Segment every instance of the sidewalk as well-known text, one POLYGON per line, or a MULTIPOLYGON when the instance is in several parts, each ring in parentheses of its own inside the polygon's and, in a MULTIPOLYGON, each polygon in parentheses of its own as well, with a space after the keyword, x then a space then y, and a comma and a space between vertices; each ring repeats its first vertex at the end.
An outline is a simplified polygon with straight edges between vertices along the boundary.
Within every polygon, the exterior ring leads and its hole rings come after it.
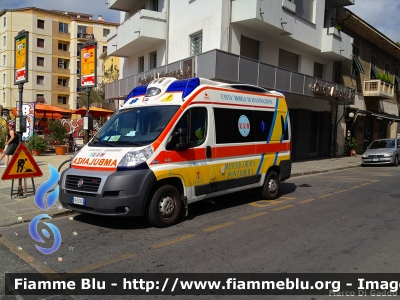
MULTIPOLYGON (((58 200, 48 212, 41 211, 34 203, 34 195, 30 195, 25 198, 17 199, 10 199, 12 180, 6 180, 0 182, 0 227, 25 222, 30 222, 32 218, 45 212, 51 216, 68 213, 70 211, 63 208, 58 200)), ((308 175, 356 167, 360 167, 361 159, 360 155, 352 157, 345 157, 294 162, 292 165, 291 177, 295 177, 308 175)), ((48 163, 58 169, 61 163, 73 156, 72 154, 62 155, 56 155, 53 153, 47 153, 43 155, 34 157, 43 174, 42 177, 33 178, 36 189, 49 178, 49 172, 48 163)), ((29 190, 32 186, 31 179, 27 179, 27 184, 29 190)), ((18 184, 18 180, 14 180, 14 190, 18 184)), ((0 170, 0 178, 3 173, 4 168, 0 170)))

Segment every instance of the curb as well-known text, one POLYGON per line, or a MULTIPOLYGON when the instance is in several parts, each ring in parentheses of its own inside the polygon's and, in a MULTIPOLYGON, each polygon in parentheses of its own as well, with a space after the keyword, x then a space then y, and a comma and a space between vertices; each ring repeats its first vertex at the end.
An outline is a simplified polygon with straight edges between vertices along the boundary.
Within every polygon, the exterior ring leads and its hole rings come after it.
POLYGON ((300 173, 291 174, 290 178, 311 175, 323 173, 335 171, 347 169, 360 167, 362 165, 355 165, 351 166, 341 167, 330 169, 314 171, 311 171, 300 173))

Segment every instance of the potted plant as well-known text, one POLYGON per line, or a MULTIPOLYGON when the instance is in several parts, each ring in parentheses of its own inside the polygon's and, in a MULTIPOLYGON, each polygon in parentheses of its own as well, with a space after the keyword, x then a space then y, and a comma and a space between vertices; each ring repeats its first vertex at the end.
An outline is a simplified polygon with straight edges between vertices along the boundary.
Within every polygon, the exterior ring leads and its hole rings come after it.
POLYGON ((355 149, 359 148, 358 147, 358 144, 355 138, 350 138, 352 139, 346 139, 345 144, 345 149, 349 156, 354 156, 356 153, 355 149))
POLYGON ((55 150, 57 155, 63 155, 65 154, 67 149, 65 143, 66 140, 68 136, 66 127, 58 120, 51 120, 48 125, 49 133, 50 133, 50 137, 55 143, 55 150))
POLYGON ((1 149, 0 153, 2 152, 5 146, 5 142, 7 137, 7 131, 5 130, 0 130, 0 149, 1 149))
POLYGON ((47 141, 43 138, 36 134, 35 134, 29 138, 26 144, 28 149, 29 149, 34 156, 39 156, 41 152, 45 152, 47 149, 47 141))

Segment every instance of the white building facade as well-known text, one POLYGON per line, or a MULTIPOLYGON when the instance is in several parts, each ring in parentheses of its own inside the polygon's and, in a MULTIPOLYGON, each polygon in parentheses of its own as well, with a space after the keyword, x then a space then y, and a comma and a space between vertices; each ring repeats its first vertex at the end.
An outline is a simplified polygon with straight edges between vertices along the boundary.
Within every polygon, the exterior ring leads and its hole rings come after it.
POLYGON ((354 101, 354 89, 337 83, 341 81, 335 77, 335 68, 338 62, 352 62, 352 38, 335 28, 337 8, 354 4, 354 0, 150 0, 144 1, 120 0, 110 0, 109 8, 121 11, 121 25, 108 35, 108 54, 121 57, 121 81, 106 85, 106 99, 123 99, 135 86, 148 82, 154 77, 171 75, 182 78, 196 76, 226 82, 238 82, 258 85, 268 89, 279 90, 285 94, 290 110, 293 139, 292 152, 294 159, 306 159, 312 157, 324 157, 343 154, 344 139, 336 138, 344 135, 344 127, 338 123, 346 105, 354 101), (332 130, 337 125, 338 130, 332 130))

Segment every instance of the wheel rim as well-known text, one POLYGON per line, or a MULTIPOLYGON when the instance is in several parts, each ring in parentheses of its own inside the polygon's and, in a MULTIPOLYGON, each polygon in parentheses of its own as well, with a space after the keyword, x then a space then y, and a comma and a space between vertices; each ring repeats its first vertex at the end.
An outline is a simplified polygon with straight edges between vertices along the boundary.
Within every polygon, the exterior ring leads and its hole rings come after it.
POLYGON ((274 192, 275 192, 277 188, 277 184, 276 180, 272 178, 272 179, 269 180, 268 184, 268 188, 269 192, 273 193, 274 192))
POLYGON ((161 216, 164 217, 169 217, 173 212, 175 208, 175 205, 173 197, 169 195, 166 195, 162 197, 159 203, 159 211, 161 216))

